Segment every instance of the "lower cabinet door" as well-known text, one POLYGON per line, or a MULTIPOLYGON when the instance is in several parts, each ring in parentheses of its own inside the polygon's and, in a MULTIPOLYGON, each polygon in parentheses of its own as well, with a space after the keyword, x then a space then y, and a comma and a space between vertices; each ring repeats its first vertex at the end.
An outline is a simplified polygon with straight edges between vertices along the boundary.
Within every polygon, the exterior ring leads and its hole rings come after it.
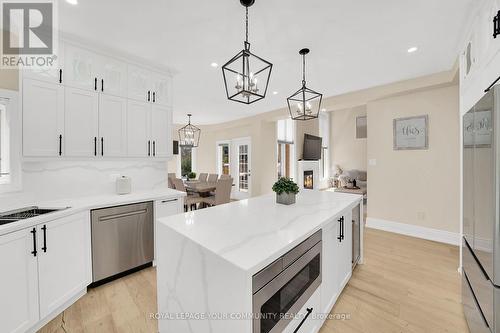
POLYGON ((342 240, 340 243, 340 253, 338 269, 338 277, 339 293, 340 293, 350 277, 352 272, 352 211, 346 211, 343 215, 344 219, 343 221, 342 240))
POLYGON ((322 273, 321 296, 321 311, 330 311, 334 304, 334 302, 338 296, 339 290, 339 279, 340 275, 338 272, 338 264, 340 260, 340 253, 339 228, 338 216, 323 229, 323 235, 322 244, 323 248, 322 255, 322 273))
POLYGON ((80 213, 43 224, 38 226, 39 260, 39 282, 40 314, 42 318, 57 309, 88 286, 91 282, 90 218, 88 213, 80 213))
POLYGON ((38 293, 37 257, 31 252, 35 249, 33 228, 31 228, 0 236, 0 265, 2 269, 0 276, 0 331, 12 333, 15 332, 25 332, 39 320, 38 293))
POLYGON ((286 333, 314 333, 318 332, 323 321, 319 318, 318 314, 322 313, 322 310, 320 308, 320 288, 318 288, 295 317, 288 325, 283 332, 286 333))
POLYGON ((183 203, 184 199, 182 198, 167 198, 160 200, 155 201, 154 210, 155 221, 154 222, 154 233, 155 253, 154 258, 157 259, 156 241, 157 229, 157 219, 181 213, 183 212, 183 203))

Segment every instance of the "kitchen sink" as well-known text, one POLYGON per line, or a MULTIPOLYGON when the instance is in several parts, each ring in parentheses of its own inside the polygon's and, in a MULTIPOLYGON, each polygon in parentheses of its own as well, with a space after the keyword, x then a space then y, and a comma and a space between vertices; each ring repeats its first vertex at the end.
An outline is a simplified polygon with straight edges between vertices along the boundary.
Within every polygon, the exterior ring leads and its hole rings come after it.
POLYGON ((34 217, 51 213, 62 210, 67 208, 41 208, 36 206, 33 206, 0 213, 0 225, 2 225, 34 217))

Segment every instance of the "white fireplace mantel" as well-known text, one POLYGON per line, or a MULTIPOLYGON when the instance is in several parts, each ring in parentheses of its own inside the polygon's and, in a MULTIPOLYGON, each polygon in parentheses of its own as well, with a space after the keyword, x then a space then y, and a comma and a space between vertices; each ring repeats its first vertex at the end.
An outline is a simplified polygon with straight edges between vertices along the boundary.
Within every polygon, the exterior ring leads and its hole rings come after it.
POLYGON ((297 171, 298 177, 298 183, 297 183, 300 189, 304 189, 304 172, 307 171, 312 171, 313 173, 313 189, 317 190, 318 189, 320 188, 320 184, 319 177, 320 168, 319 161, 312 161, 300 160, 302 161, 298 161, 298 166, 297 171))

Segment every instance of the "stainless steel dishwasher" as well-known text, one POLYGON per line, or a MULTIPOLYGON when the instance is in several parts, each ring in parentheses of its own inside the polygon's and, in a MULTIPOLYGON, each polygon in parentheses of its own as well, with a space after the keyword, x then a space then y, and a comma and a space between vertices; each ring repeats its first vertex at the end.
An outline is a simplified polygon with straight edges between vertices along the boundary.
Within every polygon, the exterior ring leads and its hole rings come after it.
POLYGON ((153 206, 152 202, 145 202, 108 208, 92 210, 91 215, 92 245, 92 256, 93 278, 94 283, 149 263, 153 261, 154 251, 154 236, 153 213, 153 206))

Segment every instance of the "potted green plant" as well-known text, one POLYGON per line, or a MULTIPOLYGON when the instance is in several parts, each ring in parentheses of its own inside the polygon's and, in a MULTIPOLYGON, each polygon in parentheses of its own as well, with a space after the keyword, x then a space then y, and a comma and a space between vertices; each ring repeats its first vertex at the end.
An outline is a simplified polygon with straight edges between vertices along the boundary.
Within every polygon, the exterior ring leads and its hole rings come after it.
POLYGON ((276 194, 276 202, 280 204, 288 205, 296 203, 296 194, 299 193, 299 188, 297 184, 290 179, 285 177, 281 177, 273 186, 272 189, 276 194))
POLYGON ((194 172, 189 172, 187 175, 188 179, 191 180, 195 179, 197 174, 194 172))

